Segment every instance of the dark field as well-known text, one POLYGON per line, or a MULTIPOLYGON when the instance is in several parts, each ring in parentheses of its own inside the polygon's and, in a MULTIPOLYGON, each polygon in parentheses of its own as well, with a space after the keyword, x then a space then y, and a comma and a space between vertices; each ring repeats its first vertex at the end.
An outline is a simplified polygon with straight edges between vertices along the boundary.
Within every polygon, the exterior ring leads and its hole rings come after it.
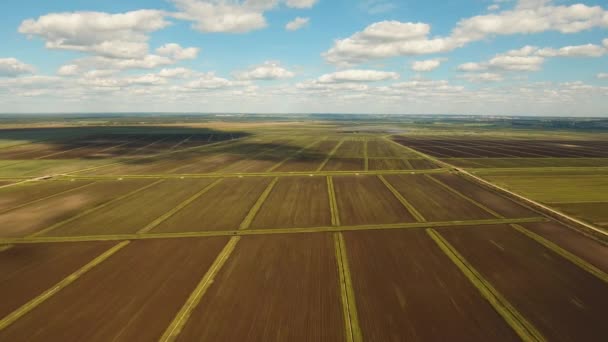
POLYGON ((458 119, 429 123, 422 117, 380 116, 354 117, 237 115, 233 116, 100 116, 0 125, 0 341, 8 341, 378 341, 521 341, 522 323, 548 340, 605 341, 608 333, 604 318, 608 300, 607 204, 608 140, 602 133, 501 128, 498 121, 488 128, 480 120, 458 119), (547 206, 531 208, 530 199, 547 206), (551 208, 573 216, 559 217, 551 208))

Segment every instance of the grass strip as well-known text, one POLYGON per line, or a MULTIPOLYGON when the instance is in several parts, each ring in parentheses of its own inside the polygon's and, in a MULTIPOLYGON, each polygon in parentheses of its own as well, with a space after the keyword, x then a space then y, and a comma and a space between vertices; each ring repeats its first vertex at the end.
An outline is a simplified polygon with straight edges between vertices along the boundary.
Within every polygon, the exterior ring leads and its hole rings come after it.
POLYGON ((340 220, 339 211, 336 198, 334 185, 333 183, 333 179, 330 175, 326 177, 327 182, 327 186, 328 192, 331 217, 332 226, 340 226, 340 220))
POLYGON ((484 278, 457 250, 434 229, 428 229, 427 233, 439 247, 450 259, 477 289, 481 294, 507 323, 518 335, 524 341, 545 341, 545 339, 539 331, 529 322, 484 278))
POLYGON ((425 222, 427 221, 425 217, 410 203, 389 183, 382 175, 378 175, 378 177, 391 192, 412 215, 419 222, 425 222))
POLYGON ((363 341, 362 333, 359 324, 354 291, 348 260, 347 251, 342 233, 338 232, 333 235, 337 263, 340 283, 340 291, 343 310, 343 315, 345 323, 346 340, 349 342, 359 342, 363 341))
POLYGON ((326 165, 342 144, 344 143, 345 139, 343 139, 339 141, 330 152, 325 159, 319 166, 316 171, 318 172, 322 170, 326 165))
POLYGON ((278 177, 275 177, 260 196, 241 223, 239 227, 240 230, 244 230, 249 228, 255 218, 255 217, 270 194, 275 186, 279 179, 278 177))
POLYGON ((75 272, 68 276, 52 287, 8 315, 1 320, 0 321, 0 331, 4 329, 51 297, 55 294, 75 281, 90 270, 110 257, 129 244, 129 241, 123 241, 112 247, 75 272))

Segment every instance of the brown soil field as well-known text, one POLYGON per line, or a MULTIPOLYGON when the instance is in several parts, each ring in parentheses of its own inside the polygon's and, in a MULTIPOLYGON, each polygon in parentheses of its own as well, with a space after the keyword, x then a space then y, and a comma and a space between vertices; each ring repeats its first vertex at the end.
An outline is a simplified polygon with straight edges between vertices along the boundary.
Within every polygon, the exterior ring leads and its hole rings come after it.
POLYGON ((0 159, 5 159, 24 160, 37 158, 43 156, 62 151, 55 146, 51 144, 37 143, 31 143, 33 144, 28 144, 11 147, 4 149, 0 152, 0 159))
POLYGON ((81 236, 103 234, 119 234, 136 233, 148 224, 172 209, 214 181, 214 179, 167 179, 133 196, 115 203, 91 214, 82 217, 47 233, 43 236, 81 236))
POLYGON ((322 155, 328 155, 339 142, 340 141, 332 140, 326 140, 319 142, 319 144, 315 146, 314 150, 322 155))
POLYGON ((539 215, 534 212, 526 208, 507 198, 503 197, 498 194, 484 188, 457 175, 447 173, 434 175, 432 177, 440 181, 464 195, 482 204, 492 210, 508 218, 533 217, 539 215))
POLYGON ((439 231, 464 257, 476 269, 525 317, 549 340, 562 341, 603 341, 608 334, 608 326, 605 321, 605 309, 608 305, 608 285, 604 282, 548 249, 508 226, 487 226, 483 227, 466 227, 455 229, 440 229, 439 231))
POLYGON ((428 236, 424 230, 396 231, 350 232, 344 233, 355 293, 359 320, 364 339, 370 341, 518 341, 517 336, 451 261, 428 236))
POLYGON ((412 165, 413 169, 418 170, 436 169, 439 168, 436 164, 426 159, 409 159, 408 162, 412 165))
POLYGON ((340 296, 338 274, 331 234, 307 234, 297 236, 289 235, 255 236, 243 237, 191 316, 178 338, 179 341, 324 341, 332 342, 344 340, 344 325, 340 296))
POLYGON ((324 167, 322 171, 364 171, 364 159, 344 158, 331 158, 324 167))
POLYGON ((333 178, 337 204, 341 225, 348 225, 387 224, 393 223, 415 222, 414 218, 381 181, 377 176, 337 176, 333 178))
POLYGON ((400 151, 392 144, 388 142, 380 140, 369 140, 368 143, 368 157, 391 157, 398 158, 402 155, 406 154, 405 150, 400 151))
POLYGON ((477 158, 473 159, 449 159, 445 161, 458 167, 473 168, 511 168, 534 167, 595 167, 608 166, 608 159, 588 158, 482 158, 477 158))
POLYGON ((315 171, 323 161, 322 159, 301 157, 297 157, 287 161, 273 171, 278 172, 285 172, 306 171, 315 171))
POLYGON ((192 161, 187 162, 183 167, 177 167, 172 170, 171 173, 184 174, 188 174, 205 173, 217 171, 224 168, 229 165, 239 161, 240 157, 236 155, 224 154, 219 154, 215 155, 210 155, 206 157, 197 158, 192 161))
POLYGON ((369 162, 369 170, 407 170, 412 169, 411 165, 405 160, 399 159, 369 159, 368 164, 369 162))
POLYGON ((0 332, 0 340, 11 341, 23 340, 32 341, 145 341, 158 340, 192 292, 226 242, 228 238, 210 238, 212 239, 164 240, 135 241, 88 272, 75 282, 54 295, 31 312, 0 332))
POLYGON ((590 221, 599 226, 606 228, 608 228, 608 202, 586 202, 584 203, 550 203, 549 205, 563 212, 583 219, 584 220, 590 221))
POLYGON ((490 219, 495 217, 486 211, 463 199, 429 179, 424 175, 388 175, 384 178, 411 204, 429 221, 473 220, 478 219, 490 219))
POLYGON ((245 173, 250 172, 264 172, 279 163, 282 160, 265 159, 243 159, 221 169, 221 172, 245 173))
POLYGON ((280 178, 258 213, 252 223, 251 228, 279 228, 331 226, 331 217, 327 187, 326 177, 287 177, 280 178))
POLYGON ((33 182, 0 189, 0 212, 43 198, 71 189, 73 189, 91 183, 91 181, 41 181, 39 182, 33 182))
POLYGON ((270 182, 271 178, 231 178, 225 179, 195 201, 155 228, 151 232, 189 232, 213 230, 232 230, 237 229, 252 207, 270 182))
POLYGON ((521 225, 529 230, 539 235, 588 262, 604 272, 608 273, 608 248, 603 244, 597 241, 560 224, 556 222, 543 222, 541 223, 527 223, 521 225))
POLYGON ((98 256, 116 243, 110 242, 96 242, 90 243, 41 244, 16 245, 9 249, 0 253, 0 292, 2 296, 0 303, 0 317, 4 317, 52 287, 60 281, 98 256))
POLYGON ((28 205, 15 210, 10 211, 0 215, 0 237, 23 237, 62 221, 81 212, 89 209, 144 186, 153 182, 153 180, 145 179, 138 179, 136 180, 112 181, 100 181, 81 189, 49 199, 28 205))
POLYGON ((349 158, 364 158, 364 141, 344 141, 342 145, 338 149, 335 154, 336 157, 349 158))

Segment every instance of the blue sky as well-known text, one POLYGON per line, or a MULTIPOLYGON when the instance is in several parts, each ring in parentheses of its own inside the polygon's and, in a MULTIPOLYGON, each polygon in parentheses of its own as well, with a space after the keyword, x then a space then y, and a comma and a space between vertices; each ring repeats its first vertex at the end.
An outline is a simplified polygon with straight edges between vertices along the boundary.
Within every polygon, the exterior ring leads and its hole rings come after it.
POLYGON ((8 0, 0 17, 0 100, 3 104, 1 112, 119 112, 123 111, 304 113, 309 112, 380 113, 452 113, 456 114, 608 116, 608 4, 597 1, 502 0, 442 1, 352 0, 104 0, 54 1, 8 0))

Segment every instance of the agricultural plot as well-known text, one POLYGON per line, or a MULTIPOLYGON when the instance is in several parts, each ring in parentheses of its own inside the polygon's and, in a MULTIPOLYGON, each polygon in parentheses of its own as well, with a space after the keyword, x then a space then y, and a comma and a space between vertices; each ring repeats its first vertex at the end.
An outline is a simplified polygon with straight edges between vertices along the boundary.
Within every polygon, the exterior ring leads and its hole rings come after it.
POLYGON ((369 159, 369 169, 372 170, 409 170, 413 168, 409 161, 404 159, 369 159))
POLYGON ((387 141, 378 139, 374 140, 372 139, 367 142, 368 148, 368 156, 371 158, 409 158, 416 157, 414 154, 387 141))
POLYGON ((280 178, 252 222, 251 228, 275 228, 314 227, 331 226, 331 219, 329 201, 327 190, 326 177, 292 177, 280 178))
POLYGON ((161 223, 151 231, 154 233, 167 232, 188 232, 218 230, 236 230, 239 226, 270 182, 271 178, 263 178, 253 177, 251 178, 232 178, 224 179, 190 204, 161 223))
POLYGON ((37 202, 0 214, 0 237, 22 237, 50 227, 77 214, 97 206, 142 187, 153 182, 153 180, 143 179, 135 180, 113 181, 99 181, 86 187, 37 202))
POLYGON ((608 327, 603 319, 605 308, 608 304, 608 284, 538 243, 508 226, 439 229, 440 234, 487 280, 548 340, 563 340, 602 341, 608 333, 608 327))
POLYGON ((450 159, 446 159, 445 161, 457 167, 470 168, 524 168, 545 167, 549 167, 553 168, 558 167, 608 167, 608 158, 487 158, 459 159, 454 158, 450 159))
POLYGON ((474 220, 477 219, 492 219, 494 216, 481 208, 451 192, 430 179, 424 175, 391 175, 385 177, 388 182, 428 221, 474 220))
POLYGON ((141 230, 148 224, 160 217, 210 184, 213 179, 168 179, 159 181, 150 187, 132 196, 119 201, 47 232, 42 236, 68 236, 105 235, 135 233, 141 230))
POLYGON ((364 159, 348 158, 332 158, 324 165, 323 171, 363 171, 365 163, 364 164, 364 159))
POLYGON ((115 243, 109 242, 91 242, 86 243, 44 244, 16 245, 7 250, 0 252, 0 293, 2 293, 2 301, 0 301, 0 318, 4 317, 18 309, 32 299, 38 296, 110 248, 115 243))
POLYGON ((284 163, 272 171, 281 172, 287 172, 310 171, 315 171, 323 161, 322 159, 312 156, 313 157, 303 156, 298 156, 288 160, 284 163))
POLYGON ((34 201, 39 201, 49 196, 53 196, 85 186, 92 183, 92 181, 40 181, 36 182, 31 182, 0 189, 0 213, 22 206, 34 201))
POLYGON ((288 235, 257 236, 243 237, 230 257, 202 298, 200 304, 195 308, 177 340, 182 341, 326 341, 331 342, 344 340, 344 321, 340 299, 338 274, 332 238, 330 234, 308 234, 300 236, 288 235))
POLYGON ((38 177, 61 174, 71 173, 80 170, 101 166, 113 162, 110 160, 84 160, 77 159, 73 160, 31 160, 17 161, 11 160, 0 161, 0 177, 38 177))
POLYGON ((360 141, 354 140, 355 141, 347 140, 342 143, 335 153, 335 156, 341 158, 364 158, 364 141, 360 141))
POLYGON ((420 170, 436 169, 439 168, 437 165, 429 160, 425 159, 409 159, 408 161, 412 167, 413 169, 420 170))
POLYGON ((437 180, 463 195, 479 203, 500 215, 509 218, 533 217, 538 215, 535 212, 520 205, 511 200, 469 181, 458 175, 445 173, 429 176, 437 180))
POLYGON ((407 231, 350 232, 344 234, 348 253, 360 325, 364 341, 379 341, 416 340, 423 341, 461 340, 472 341, 518 341, 518 337, 464 276, 452 262, 435 244, 423 230, 407 231))
POLYGON ((205 239, 134 241, 83 275, 77 281, 63 289, 20 319, 0 332, 0 340, 11 341, 21 340, 34 341, 60 340, 65 341, 109 341, 158 340, 188 297, 194 289, 226 242, 226 238, 205 239))
POLYGON ((372 176, 335 176, 333 180, 340 221, 342 225, 355 225, 386 224, 406 222, 415 222, 414 218, 407 210, 382 182, 378 177, 372 176))

